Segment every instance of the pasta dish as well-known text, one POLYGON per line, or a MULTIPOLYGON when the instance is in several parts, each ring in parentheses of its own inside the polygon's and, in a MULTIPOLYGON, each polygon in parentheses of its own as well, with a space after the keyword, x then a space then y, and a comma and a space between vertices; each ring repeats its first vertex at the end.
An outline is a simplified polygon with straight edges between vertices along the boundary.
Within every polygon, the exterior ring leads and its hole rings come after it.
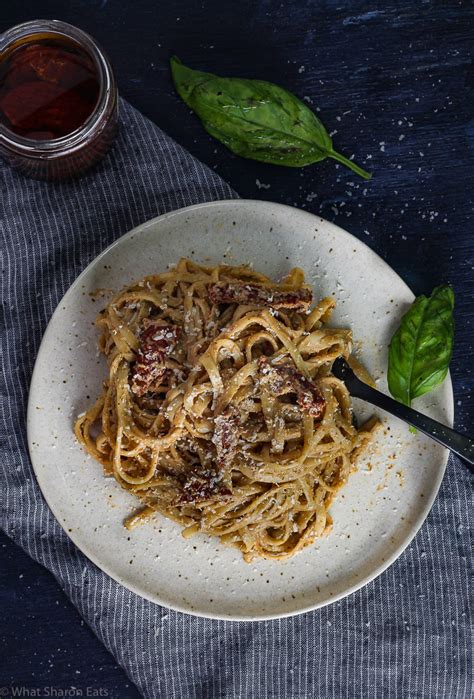
POLYGON ((279 284, 245 266, 202 266, 183 258, 173 269, 148 277, 119 291, 99 314, 96 323, 100 331, 99 348, 108 361, 108 375, 98 400, 76 421, 75 434, 90 455, 102 464, 105 472, 140 499, 143 508, 124 523, 130 529, 157 513, 180 523, 186 538, 198 532, 219 537, 223 544, 239 548, 247 562, 256 557, 284 560, 329 531, 332 521, 328 511, 335 494, 346 481, 360 454, 368 448, 378 423, 373 419, 357 430, 353 422, 350 397, 344 384, 330 373, 334 359, 351 355, 351 331, 326 326, 336 302, 326 297, 313 306, 312 293, 300 269, 295 269, 279 284))

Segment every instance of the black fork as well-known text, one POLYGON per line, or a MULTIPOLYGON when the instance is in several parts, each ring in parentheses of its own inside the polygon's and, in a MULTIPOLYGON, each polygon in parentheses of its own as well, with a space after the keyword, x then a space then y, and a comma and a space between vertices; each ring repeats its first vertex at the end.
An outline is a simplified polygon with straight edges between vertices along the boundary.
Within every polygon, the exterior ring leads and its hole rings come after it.
POLYGON ((344 382, 352 396, 362 399, 384 410, 414 427, 444 446, 459 456, 472 473, 474 471, 474 440, 466 435, 461 434, 452 429, 413 409, 404 405, 366 384, 357 377, 347 362, 343 358, 339 358, 334 362, 332 370, 334 375, 344 382))

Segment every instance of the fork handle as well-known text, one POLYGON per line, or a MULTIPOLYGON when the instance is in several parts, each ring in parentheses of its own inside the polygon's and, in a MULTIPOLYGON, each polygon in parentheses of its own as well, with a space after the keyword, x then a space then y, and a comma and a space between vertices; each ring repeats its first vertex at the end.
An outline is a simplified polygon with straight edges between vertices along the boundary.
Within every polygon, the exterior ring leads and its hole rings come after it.
POLYGON ((357 383, 356 391, 352 390, 352 394, 392 414, 416 428, 456 454, 465 461, 470 471, 474 473, 474 440, 407 406, 376 390, 354 377, 357 383))

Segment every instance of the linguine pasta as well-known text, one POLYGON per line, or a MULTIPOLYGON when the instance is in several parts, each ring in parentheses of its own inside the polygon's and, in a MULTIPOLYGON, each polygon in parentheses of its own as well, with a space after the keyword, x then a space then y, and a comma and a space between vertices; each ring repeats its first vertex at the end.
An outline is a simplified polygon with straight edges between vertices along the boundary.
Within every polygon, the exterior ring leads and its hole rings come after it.
POLYGON ((358 430, 353 424, 350 397, 344 384, 330 373, 332 364, 338 356, 350 357, 351 331, 326 326, 336 302, 326 297, 313 307, 311 289, 305 284, 302 271, 294 268, 283 282, 278 284, 246 267, 205 267, 183 258, 174 268, 132 284, 116 295, 98 316, 99 348, 107 358, 109 373, 99 399, 76 421, 75 434, 89 454, 103 465, 104 472, 140 499, 144 508, 125 522, 130 529, 157 512, 181 524, 184 537, 200 532, 219 537, 223 544, 239 548, 247 561, 256 557, 287 559, 331 529, 331 518, 328 511, 335 494, 346 481, 359 455, 367 449, 377 424, 374 419, 358 430))

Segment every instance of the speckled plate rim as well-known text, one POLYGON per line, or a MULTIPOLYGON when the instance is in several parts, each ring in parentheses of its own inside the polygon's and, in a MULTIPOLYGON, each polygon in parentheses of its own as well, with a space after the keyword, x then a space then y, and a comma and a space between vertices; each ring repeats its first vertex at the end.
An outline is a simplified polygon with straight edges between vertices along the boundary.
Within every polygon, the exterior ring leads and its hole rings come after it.
MULTIPOLYGON (((296 211, 311 217, 327 226, 347 244, 355 242, 364 248, 374 260, 397 278, 413 299, 415 295, 400 276, 378 255, 368 245, 345 230, 321 217, 287 205, 261 200, 237 199, 212 201, 181 208, 155 217, 140 224, 119 238, 106 248, 82 271, 63 296, 50 319, 40 344, 30 384, 27 412, 27 435, 30 458, 34 472, 44 498, 56 519, 67 535, 88 559, 111 578, 139 596, 155 604, 192 616, 229 621, 263 621, 291 617, 318 609, 334 603, 350 595, 368 584, 379 576, 393 564, 409 545, 421 527, 429 513, 437 496, 444 476, 450 450, 444 449, 442 462, 437 470, 430 495, 425 501, 405 538, 392 554, 363 578, 328 600, 309 604, 286 612, 245 615, 206 613, 164 600, 158 594, 152 595, 125 580, 110 567, 102 562, 99 557, 72 532, 67 531, 55 506, 48 496, 48 485, 40 470, 35 465, 34 449, 32 447, 32 428, 35 418, 34 403, 36 399, 36 390, 39 358, 45 346, 55 318, 67 297, 73 294, 80 285, 83 278, 113 249, 121 245, 124 241, 137 236, 156 223, 184 215, 193 211, 213 207, 241 207, 244 212, 249 207, 270 207, 275 210, 296 211)), ((450 397, 446 406, 449 426, 453 424, 454 412, 454 399, 449 372, 445 381, 446 393, 450 397)))

